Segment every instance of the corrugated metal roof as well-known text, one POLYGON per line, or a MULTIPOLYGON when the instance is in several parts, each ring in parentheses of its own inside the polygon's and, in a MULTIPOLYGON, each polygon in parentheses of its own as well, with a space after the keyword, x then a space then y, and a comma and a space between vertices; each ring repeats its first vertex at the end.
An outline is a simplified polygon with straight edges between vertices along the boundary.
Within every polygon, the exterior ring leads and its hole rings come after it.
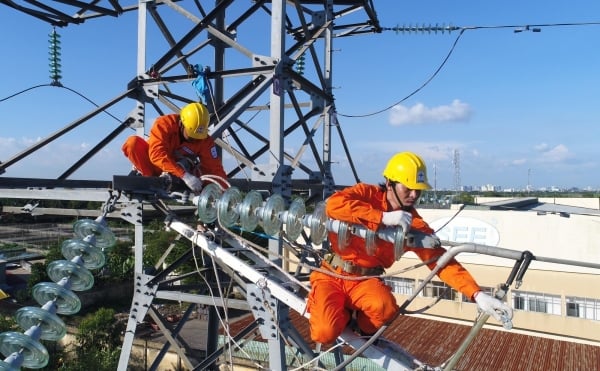
POLYGON ((540 213, 554 213, 567 217, 571 214, 584 215, 600 215, 600 210, 596 209, 552 203, 539 202, 537 197, 525 197, 523 198, 515 198, 489 202, 485 202, 478 205, 464 205, 464 209, 478 209, 501 210, 532 211, 536 211, 540 213))
MULTIPOLYGON (((464 371, 509 370, 547 371, 552 370, 600 370, 600 346, 576 343, 504 331, 483 328, 457 363, 455 369, 464 371)), ((408 316, 401 316, 387 329, 383 336, 401 346, 418 359, 431 366, 438 366, 449 359, 458 348, 470 330, 470 326, 453 323, 408 316)))
MULTIPOLYGON (((521 334, 509 331, 498 331, 493 329, 483 328, 457 363, 454 370, 467 371, 513 371, 517 370, 538 371, 558 370, 563 371, 579 371, 600 370, 600 346, 591 345, 521 334)), ((409 316, 399 316, 384 332, 383 337, 399 345, 422 362, 430 366, 439 366, 446 362, 458 348, 471 329, 470 326, 454 323, 409 316)), ((304 339, 310 339, 308 321, 293 311, 290 311, 290 317, 296 328, 304 339)), ((246 316, 231 326, 232 333, 235 334, 234 328, 241 327, 254 320, 252 316, 246 316)), ((314 350, 314 343, 309 343, 314 350)))

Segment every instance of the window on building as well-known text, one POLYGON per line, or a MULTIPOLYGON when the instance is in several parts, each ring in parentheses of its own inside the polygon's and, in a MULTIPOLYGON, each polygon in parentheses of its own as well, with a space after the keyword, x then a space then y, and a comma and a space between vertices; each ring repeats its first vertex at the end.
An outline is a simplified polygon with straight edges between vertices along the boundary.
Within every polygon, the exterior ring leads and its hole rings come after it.
MULTIPOLYGON (((480 286, 482 292, 483 292, 491 296, 494 296, 495 288, 492 287, 480 286)), ((470 298, 464 295, 462 295, 462 301, 465 302, 472 302, 470 298)))
POLYGON ((569 317, 575 317, 596 320, 600 320, 600 300, 596 299, 580 297, 566 297, 566 315, 569 317))
POLYGON ((459 294, 449 286, 443 282, 439 281, 430 281, 425 287, 421 294, 425 297, 440 297, 447 300, 455 300, 459 294))
POLYGON ((412 295, 414 291, 415 284, 415 280, 406 278, 396 277, 385 277, 385 283, 391 287, 393 293, 405 295, 412 295))
POLYGON ((561 300, 560 296, 541 293, 518 291, 513 291, 512 295, 513 301, 513 307, 518 310, 545 313, 557 315, 561 315, 561 300))

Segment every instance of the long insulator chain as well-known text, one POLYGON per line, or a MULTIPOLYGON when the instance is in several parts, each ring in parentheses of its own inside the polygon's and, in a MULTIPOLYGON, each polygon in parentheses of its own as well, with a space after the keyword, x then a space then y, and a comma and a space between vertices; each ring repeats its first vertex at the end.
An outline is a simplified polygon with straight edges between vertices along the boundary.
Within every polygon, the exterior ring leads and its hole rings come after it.
POLYGON ((50 77, 52 80, 52 85, 61 85, 60 80, 62 78, 61 73, 61 57, 60 36, 54 28, 52 32, 49 35, 49 67, 50 77))
POLYGON ((383 28, 383 30, 389 30, 394 31, 397 33, 436 33, 440 32, 442 33, 447 32, 449 33, 460 29, 460 27, 456 27, 451 25, 446 26, 442 24, 442 25, 435 24, 435 26, 431 25, 399 26, 388 28, 383 28))

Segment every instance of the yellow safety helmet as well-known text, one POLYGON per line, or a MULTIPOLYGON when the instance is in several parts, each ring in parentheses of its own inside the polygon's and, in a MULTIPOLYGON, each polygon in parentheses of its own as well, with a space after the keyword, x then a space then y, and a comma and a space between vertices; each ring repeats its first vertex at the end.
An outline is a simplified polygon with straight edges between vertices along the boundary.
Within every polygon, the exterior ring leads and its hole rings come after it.
POLYGON ((425 162, 417 155, 411 152, 402 152, 394 155, 388 162, 383 172, 383 176, 392 181, 401 183, 410 189, 419 190, 432 189, 427 180, 427 172, 425 162))
POLYGON ((182 108, 180 114, 180 119, 186 135, 194 139, 204 139, 208 137, 208 133, 209 115, 207 107, 201 103, 195 102, 187 105, 182 108))

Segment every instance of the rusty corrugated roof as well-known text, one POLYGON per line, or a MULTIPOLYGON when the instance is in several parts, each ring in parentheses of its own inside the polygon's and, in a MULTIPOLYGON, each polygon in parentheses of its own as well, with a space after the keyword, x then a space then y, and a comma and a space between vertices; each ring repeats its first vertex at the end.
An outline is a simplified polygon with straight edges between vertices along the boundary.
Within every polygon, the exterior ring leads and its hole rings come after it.
MULTIPOLYGON (((462 371, 516 371, 520 370, 535 371, 585 371, 600 370, 600 346, 572 342, 483 328, 457 363, 454 369, 462 371)), ((387 328, 383 335, 386 339, 399 345, 422 362, 430 366, 439 366, 449 359, 458 348, 472 327, 454 323, 409 316, 400 316, 387 328)), ((307 319, 290 310, 290 317, 296 328, 304 339, 310 339, 307 319)), ((232 335, 255 319, 251 316, 245 316, 235 323, 230 323, 232 335)), ((308 342, 314 349, 314 343, 308 342)))
MULTIPOLYGON (((559 370, 563 371, 572 370, 600 370, 600 346, 589 345, 496 330, 483 328, 457 363, 455 369, 466 371, 480 371, 521 370, 536 371, 559 370)), ((470 330, 470 326, 434 320, 405 316, 401 316, 384 332, 384 337, 400 345, 418 359, 432 366, 438 366, 448 359, 459 346, 470 330)))

